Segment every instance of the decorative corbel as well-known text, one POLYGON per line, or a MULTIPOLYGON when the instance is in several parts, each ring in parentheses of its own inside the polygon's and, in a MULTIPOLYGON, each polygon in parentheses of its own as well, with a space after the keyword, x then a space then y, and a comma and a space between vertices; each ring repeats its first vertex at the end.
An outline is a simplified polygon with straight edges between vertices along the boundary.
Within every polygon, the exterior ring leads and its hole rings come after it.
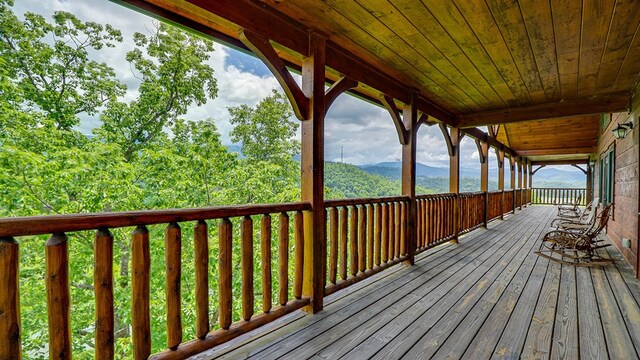
POLYGON ((571 166, 576 168, 580 170, 581 170, 586 176, 588 172, 587 169, 585 169, 576 164, 571 164, 571 166))
POLYGON ((535 175, 536 172, 541 169, 547 166, 545 165, 540 165, 539 167, 534 170, 531 171, 531 175, 535 175))
POLYGON ((264 62, 276 78, 290 101, 294 112, 297 118, 303 121, 309 119, 309 99, 298 85, 282 60, 278 55, 269 40, 257 34, 247 30, 242 30, 240 34, 240 40, 264 62))
POLYGON ((498 166, 499 168, 503 168, 504 166, 504 151, 505 150, 496 148, 495 150, 498 166))
POLYGON ((347 77, 343 76, 338 81, 334 82, 330 88, 326 91, 325 96, 325 109, 329 109, 331 105, 337 97, 346 91, 358 87, 358 81, 351 79, 347 77))
POLYGON ((479 159, 481 164, 484 164, 487 160, 487 153, 484 152, 486 148, 488 153, 488 146, 483 146, 483 142, 479 141, 481 140, 476 139, 475 142, 479 155, 479 159))
POLYGON ((406 128, 401 116, 399 110, 396 106, 394 100, 390 97, 384 95, 381 99, 381 101, 391 116, 395 126, 398 133, 399 140, 402 145, 407 145, 409 141, 409 132, 406 128))
MULTIPOLYGON (((449 155, 450 156, 455 156, 458 151, 458 147, 457 144, 453 144, 449 131, 446 125, 442 123, 439 123, 438 125, 442 133, 446 143, 449 155)), ((462 137, 461 135, 459 139, 463 138, 462 137)))

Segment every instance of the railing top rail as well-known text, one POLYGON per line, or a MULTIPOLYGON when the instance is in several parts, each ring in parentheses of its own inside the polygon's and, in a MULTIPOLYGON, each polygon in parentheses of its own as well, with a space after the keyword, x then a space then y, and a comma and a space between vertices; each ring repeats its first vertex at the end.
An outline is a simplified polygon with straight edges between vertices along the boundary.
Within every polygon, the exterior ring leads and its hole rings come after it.
POLYGON ((586 191, 586 188, 548 188, 534 187, 533 190, 577 190, 586 191))
POLYGON ((434 194, 421 194, 416 196, 417 199, 426 199, 445 198, 449 198, 454 197, 457 195, 454 193, 438 193, 434 194))
POLYGON ((102 228, 116 228, 200 220, 204 220, 285 212, 311 210, 311 205, 307 202, 249 205, 241 205, 214 207, 185 209, 149 210, 133 211, 59 215, 7 218, 0 219, 0 237, 6 237, 60 233, 65 232, 89 230, 94 230, 102 228))
POLYGON ((373 204, 409 201, 411 197, 405 196, 394 196, 390 197, 368 198, 347 199, 343 199, 325 200, 325 208, 329 207, 350 206, 373 204))
POLYGON ((488 194, 500 194, 504 192, 503 190, 493 190, 488 192, 490 193, 488 194))

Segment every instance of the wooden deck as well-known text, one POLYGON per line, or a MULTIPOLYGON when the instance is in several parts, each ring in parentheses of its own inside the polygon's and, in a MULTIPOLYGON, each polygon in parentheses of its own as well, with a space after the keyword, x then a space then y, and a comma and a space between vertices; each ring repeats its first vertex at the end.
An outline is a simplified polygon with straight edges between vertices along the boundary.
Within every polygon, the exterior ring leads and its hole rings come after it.
POLYGON ((604 268, 575 268, 554 263, 533 254, 555 211, 553 206, 531 206, 504 221, 498 220, 490 224, 488 229, 477 230, 461 238, 459 245, 445 245, 418 256, 414 267, 398 266, 328 297, 324 311, 312 316, 298 311, 260 329, 194 358, 199 359, 277 358, 296 359, 320 358, 325 359, 407 359, 449 358, 482 359, 494 358, 637 359, 640 354, 640 283, 615 249, 609 249, 607 255, 618 259, 615 264, 604 268))

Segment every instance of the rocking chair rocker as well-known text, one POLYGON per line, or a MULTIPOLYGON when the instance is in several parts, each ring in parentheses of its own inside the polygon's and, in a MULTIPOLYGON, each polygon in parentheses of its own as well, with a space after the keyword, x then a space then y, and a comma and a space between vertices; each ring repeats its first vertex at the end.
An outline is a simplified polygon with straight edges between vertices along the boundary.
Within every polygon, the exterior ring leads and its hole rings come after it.
POLYGON ((612 203, 604 208, 598 217, 591 227, 582 231, 556 230, 550 232, 544 235, 539 250, 535 252, 538 255, 559 263, 576 266, 598 266, 607 265, 613 262, 613 259, 603 258, 597 254, 597 250, 611 244, 602 244, 603 240, 599 240, 598 236, 607 224, 610 214, 612 203))

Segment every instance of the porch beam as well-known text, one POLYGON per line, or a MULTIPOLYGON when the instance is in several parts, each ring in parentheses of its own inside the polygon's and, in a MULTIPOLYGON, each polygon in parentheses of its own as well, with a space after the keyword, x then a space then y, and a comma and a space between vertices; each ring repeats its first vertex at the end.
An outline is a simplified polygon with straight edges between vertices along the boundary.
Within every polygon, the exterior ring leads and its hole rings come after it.
POLYGON ((578 159, 556 160, 552 160, 536 161, 532 161, 532 165, 564 165, 583 164, 587 164, 589 161, 588 157, 583 159, 578 159))
POLYGON ((476 127, 480 126, 512 123, 532 120, 567 117, 572 116, 598 114, 602 113, 627 111, 629 108, 629 97, 627 93, 623 93, 601 98, 591 98, 572 100, 553 103, 519 107, 487 111, 470 114, 459 115, 455 126, 462 128, 476 127))
POLYGON ((535 149, 525 150, 516 150, 516 154, 519 156, 539 156, 554 155, 577 154, 589 154, 595 152, 595 147, 566 147, 562 148, 535 149))

